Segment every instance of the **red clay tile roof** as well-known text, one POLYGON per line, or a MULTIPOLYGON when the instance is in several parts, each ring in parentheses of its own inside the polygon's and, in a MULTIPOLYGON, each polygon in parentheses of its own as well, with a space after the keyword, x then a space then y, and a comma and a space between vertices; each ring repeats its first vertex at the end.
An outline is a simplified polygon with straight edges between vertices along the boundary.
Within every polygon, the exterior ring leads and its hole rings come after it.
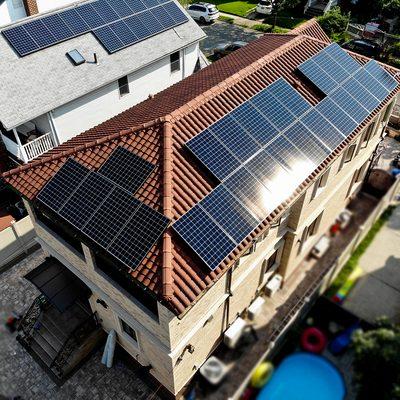
MULTIPOLYGON (((33 162, 5 174, 4 179, 29 200, 33 199, 43 186, 72 154, 80 163, 96 170, 107 158, 116 145, 122 145, 144 158, 157 164, 157 168, 137 195, 139 199, 159 210, 165 210, 165 195, 171 189, 171 216, 175 220, 208 194, 215 184, 183 149, 185 142, 279 77, 284 77, 304 96, 315 105, 320 99, 319 95, 297 77, 295 68, 330 43, 316 22, 312 21, 286 35, 266 35, 193 75, 165 90, 154 97, 79 135, 45 154, 33 162), (171 158, 171 182, 165 182, 165 169, 164 144, 165 130, 168 123, 172 132, 171 158)), ((303 191, 341 152, 373 118, 379 110, 376 110, 323 164, 297 189, 293 196, 272 213, 215 271, 209 271, 195 262, 180 239, 175 236, 171 229, 168 233, 171 237, 170 247, 171 265, 166 266, 171 273, 172 295, 163 298, 163 241, 158 242, 140 266, 131 273, 138 281, 151 290, 178 315, 184 312, 213 282, 217 280, 262 231, 266 229, 271 221, 279 216, 303 191)))

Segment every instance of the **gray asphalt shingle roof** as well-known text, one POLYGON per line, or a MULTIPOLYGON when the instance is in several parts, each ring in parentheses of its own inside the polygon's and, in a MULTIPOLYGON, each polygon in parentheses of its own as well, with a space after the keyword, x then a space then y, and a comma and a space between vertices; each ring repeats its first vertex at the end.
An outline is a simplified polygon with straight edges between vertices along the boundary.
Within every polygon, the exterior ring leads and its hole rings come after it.
MULTIPOLYGON (((205 37, 204 33, 190 17, 188 22, 112 54, 109 54, 91 32, 63 42, 21 58, 16 53, 4 37, 0 33, 0 75, 1 79, 0 112, 0 120, 8 130, 84 95, 162 58, 205 37), (77 49, 88 61, 92 61, 96 52, 98 59, 98 65, 90 62, 77 66, 73 65, 65 55, 69 50, 77 49)), ((19 25, 20 21, 12 25, 19 25)))

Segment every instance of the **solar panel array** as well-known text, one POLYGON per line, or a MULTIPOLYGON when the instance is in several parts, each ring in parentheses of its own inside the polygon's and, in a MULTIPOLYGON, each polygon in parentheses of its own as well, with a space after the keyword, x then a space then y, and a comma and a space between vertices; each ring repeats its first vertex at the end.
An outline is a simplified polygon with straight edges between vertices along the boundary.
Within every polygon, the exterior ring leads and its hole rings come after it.
POLYGON ((138 156, 125 148, 120 146, 118 146, 111 155, 101 167, 98 172, 112 181, 118 184, 129 192, 133 194, 140 188, 154 170, 155 166, 151 163, 138 156))
POLYGON ((338 147, 396 86, 396 81, 374 61, 370 61, 364 68, 334 43, 305 63, 302 71, 312 78, 314 83, 329 95, 313 108, 288 82, 281 78, 276 81, 206 129, 186 143, 187 147, 220 182, 212 192, 174 223, 173 228, 212 271, 277 207, 286 200, 308 175, 315 170, 334 149, 338 147))
POLYGON ((142 261, 169 224, 169 220, 163 215, 133 197, 132 194, 105 176, 97 172, 89 170, 74 160, 70 158, 44 187, 36 197, 39 201, 80 231, 93 242, 100 246, 110 254, 130 268, 136 268, 142 261))
POLYGON ((18 25, 1 31, 18 54, 24 56, 37 51, 88 32, 92 32, 110 54, 114 52, 188 21, 187 17, 173 1, 163 0, 96 0, 96 1, 84 4, 18 25))

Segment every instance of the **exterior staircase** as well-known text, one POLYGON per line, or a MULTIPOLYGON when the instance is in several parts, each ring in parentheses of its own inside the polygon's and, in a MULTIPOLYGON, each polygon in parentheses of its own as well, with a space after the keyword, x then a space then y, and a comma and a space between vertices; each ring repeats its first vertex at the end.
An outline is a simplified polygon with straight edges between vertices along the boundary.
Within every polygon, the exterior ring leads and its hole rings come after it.
POLYGON ((53 306, 41 295, 34 302, 21 321, 18 329, 19 333, 17 339, 31 355, 45 370, 57 384, 61 384, 73 371, 91 352, 96 347, 101 343, 105 335, 98 323, 95 314, 91 313, 89 308, 78 301, 62 313, 53 306))

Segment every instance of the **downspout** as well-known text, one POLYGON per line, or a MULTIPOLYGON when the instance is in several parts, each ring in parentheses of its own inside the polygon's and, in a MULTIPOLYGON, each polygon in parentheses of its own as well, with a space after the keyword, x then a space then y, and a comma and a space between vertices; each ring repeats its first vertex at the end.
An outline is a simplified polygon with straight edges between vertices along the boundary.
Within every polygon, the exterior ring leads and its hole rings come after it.
MULTIPOLYGON (((164 123, 163 150, 163 212, 166 217, 172 220, 173 215, 172 208, 172 126, 169 115, 167 116, 164 123)), ((162 277, 163 286, 162 293, 165 299, 170 300, 173 294, 172 263, 172 241, 170 232, 168 228, 163 235, 163 254, 162 277)))

